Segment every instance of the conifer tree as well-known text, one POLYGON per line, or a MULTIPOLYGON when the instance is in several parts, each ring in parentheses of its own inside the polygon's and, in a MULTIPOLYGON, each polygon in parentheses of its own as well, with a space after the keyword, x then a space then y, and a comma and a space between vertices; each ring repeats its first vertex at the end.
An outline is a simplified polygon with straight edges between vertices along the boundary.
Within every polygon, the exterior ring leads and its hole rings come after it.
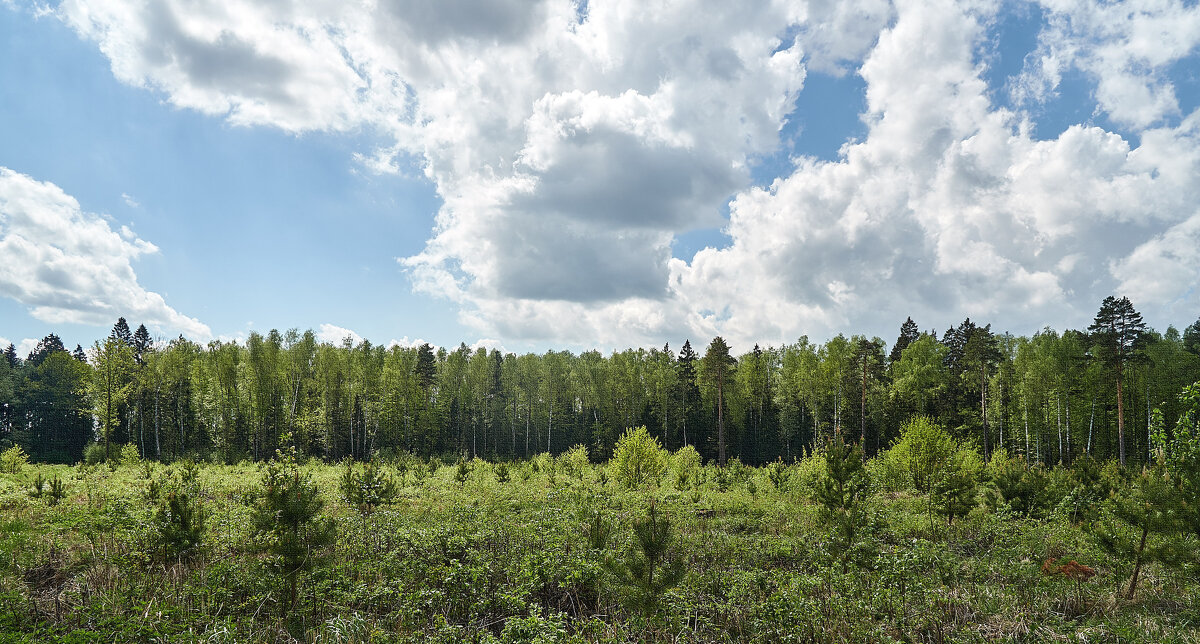
POLYGON ((288 592, 287 610, 295 605, 300 574, 312 569, 319 560, 321 550, 333 542, 336 532, 333 519, 320 516, 324 506, 317 486, 301 470, 296 460, 296 453, 293 447, 287 453, 277 451, 275 460, 264 467, 261 483, 262 489, 252 515, 252 522, 256 532, 263 540, 263 548, 273 556, 272 565, 281 576, 288 592))
POLYGON ((711 342, 701 363, 701 370, 706 381, 716 390, 717 410, 717 424, 718 464, 724 466, 726 462, 725 404, 726 394, 726 385, 732 378, 732 369, 737 361, 731 356, 729 347, 722 337, 718 336, 711 342))
POLYGON ((920 333, 917 324, 913 321, 911 317, 907 317, 905 322, 901 326, 900 333, 894 346, 893 346, 888 358, 889 363, 894 363, 899 360, 904 350, 914 341, 920 337, 920 333))
POLYGON ((1126 463, 1124 403, 1123 383, 1125 370, 1128 364, 1141 356, 1146 337, 1146 325, 1127 297, 1117 298, 1108 295, 1103 302, 1092 324, 1088 329, 1093 347, 1092 357, 1102 363, 1114 375, 1116 383, 1119 461, 1123 467, 1126 463))
POLYGON ((607 558, 603 564, 621 588, 626 607, 639 610, 648 616, 658 608, 662 595, 682 581, 685 571, 681 557, 672 548, 674 538, 669 519, 661 515, 652 501, 645 517, 634 521, 634 541, 622 559, 607 558))
POLYGON ((872 555, 869 545, 860 539, 860 533, 867 524, 867 498, 869 490, 869 478, 863 463, 860 446, 846 444, 839 435, 830 442, 825 452, 826 471, 816 487, 816 500, 821 504, 820 513, 823 520, 831 530, 831 539, 828 545, 828 550, 845 571, 849 563, 866 563, 872 555))
POLYGON ((1195 556, 1195 546, 1183 538, 1186 502, 1176 481, 1161 466, 1143 471, 1135 480, 1127 493, 1114 496, 1110 504, 1108 515, 1091 528, 1094 540, 1108 553, 1123 563, 1133 562, 1133 567, 1126 598, 1133 600, 1144 563, 1156 562, 1169 567, 1177 566, 1195 556))

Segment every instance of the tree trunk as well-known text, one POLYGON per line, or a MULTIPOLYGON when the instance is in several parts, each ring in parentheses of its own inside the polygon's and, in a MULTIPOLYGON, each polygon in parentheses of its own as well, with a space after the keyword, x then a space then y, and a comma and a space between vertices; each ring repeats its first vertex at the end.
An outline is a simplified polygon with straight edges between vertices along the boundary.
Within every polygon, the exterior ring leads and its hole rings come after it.
POLYGON ((1135 560, 1135 566, 1126 598, 1128 600, 1133 600, 1139 577, 1141 567, 1143 562, 1142 558, 1148 535, 1148 528, 1143 526, 1143 530, 1135 560))
POLYGON ((1117 392, 1118 414, 1118 432, 1119 454, 1119 461, 1122 466, 1126 465, 1123 405, 1123 393, 1122 372, 1121 367, 1118 363, 1117 372, 1117 392))
POLYGON ((724 466, 726 462, 726 455, 725 440, 723 418, 723 373, 718 372, 718 437, 719 459, 719 465, 724 466))

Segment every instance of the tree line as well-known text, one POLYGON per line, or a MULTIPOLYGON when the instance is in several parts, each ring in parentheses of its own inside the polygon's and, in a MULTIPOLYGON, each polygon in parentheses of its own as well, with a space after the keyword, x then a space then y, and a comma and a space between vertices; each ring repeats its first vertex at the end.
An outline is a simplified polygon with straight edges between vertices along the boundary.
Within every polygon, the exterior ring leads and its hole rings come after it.
POLYGON ((144 458, 268 459, 281 447, 326 460, 367 459, 381 450, 505 459, 586 446, 594 459, 608 458, 625 428, 643 426, 669 450, 692 444, 705 459, 723 463, 731 457, 752 465, 802 457, 837 435, 859 444, 867 456, 888 448, 906 419, 924 414, 948 429, 957 439, 973 441, 985 456, 1000 447, 1033 463, 1068 464, 1081 455, 1138 463, 1148 461, 1155 418, 1171 428, 1180 412, 1179 391, 1200 378, 1200 318, 1181 333, 1171 326, 1163 334, 1148 328, 1127 298, 1106 297, 1089 329, 1058 332, 1048 327, 1030 337, 995 332, 968 319, 942 333, 924 331, 909 317, 890 348, 882 338, 840 334, 820 345, 803 336, 793 343, 734 355, 720 336, 699 353, 688 340, 679 348, 628 349, 611 353, 555 351, 519 355, 460 344, 457 349, 321 342, 310 331, 251 333, 245 342, 154 341, 143 324, 133 331, 122 317, 107 338, 70 351, 51 333, 23 360, 10 344, 0 360, 0 447, 17 443, 36 461, 76 462, 89 450, 100 458, 132 444, 144 458))

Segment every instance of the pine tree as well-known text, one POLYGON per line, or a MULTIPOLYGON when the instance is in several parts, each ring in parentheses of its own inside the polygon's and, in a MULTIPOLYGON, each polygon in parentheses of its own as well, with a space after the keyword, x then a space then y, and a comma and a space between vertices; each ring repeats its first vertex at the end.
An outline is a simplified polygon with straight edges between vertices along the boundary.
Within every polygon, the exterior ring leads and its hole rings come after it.
POLYGON ((264 537, 263 548, 273 556, 273 566, 280 574, 287 588, 289 600, 284 609, 289 609, 295 605, 300 574, 313 568, 320 558, 320 551, 333 542, 336 535, 336 526, 332 519, 320 516, 325 503, 320 496, 318 487, 300 470, 294 449, 286 453, 277 452, 277 458, 265 467, 261 483, 262 490, 252 515, 252 521, 257 535, 264 537))
POLYGON ((825 452, 826 472, 816 486, 816 500, 821 504, 820 513, 822 519, 831 530, 831 539, 828 545, 828 550, 845 571, 850 562, 867 563, 873 555, 868 543, 858 537, 867 524, 867 499, 869 491, 868 474, 864 466, 860 446, 852 446, 845 443, 840 435, 832 439, 825 452))
POLYGON ((78 343, 77 345, 72 353, 73 357, 80 362, 87 363, 87 358, 86 354, 82 348, 78 343))
POLYGON ((622 560, 607 558, 603 564, 622 589, 627 607, 640 610, 648 616, 658 608, 662 594, 680 583, 685 575, 682 559, 671 547, 674 539, 669 520, 658 513, 655 504, 651 502, 645 518, 634 521, 633 527, 635 539, 622 560))
POLYGON ((1116 381, 1119 459, 1122 466, 1126 464, 1123 376, 1127 365, 1141 356, 1144 346, 1147 328, 1141 317, 1127 297, 1119 299, 1109 295, 1103 302, 1092 324, 1088 330, 1092 344, 1092 357, 1100 362, 1113 373, 1116 381))
POLYGON ((21 365, 21 361, 16 352, 15 346, 10 342, 4 352, 4 358, 7 362, 10 368, 15 369, 21 365))
POLYGON ((1134 562, 1126 598, 1133 600, 1143 565, 1148 562, 1156 562, 1169 567, 1178 566, 1195 556, 1194 545, 1184 540, 1183 535, 1186 503, 1179 487, 1163 468, 1157 467, 1142 472, 1135 480, 1132 487, 1127 494, 1115 496, 1109 506, 1110 514, 1092 526, 1092 536, 1102 548, 1121 562, 1134 562))

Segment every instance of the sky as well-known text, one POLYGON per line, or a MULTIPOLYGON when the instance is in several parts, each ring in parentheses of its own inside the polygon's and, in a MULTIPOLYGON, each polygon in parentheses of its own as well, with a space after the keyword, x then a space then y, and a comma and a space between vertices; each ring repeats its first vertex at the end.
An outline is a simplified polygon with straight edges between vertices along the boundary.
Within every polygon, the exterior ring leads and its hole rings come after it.
POLYGON ((47 332, 88 347, 122 317, 162 338, 237 340, 273 328, 313 329, 323 340, 497 347, 510 351, 699 345, 720 334, 738 351, 845 333, 894 339, 905 317, 938 332, 967 318, 1018 334, 1088 326, 1105 295, 1128 296, 1152 327, 1187 326, 1200 315, 1200 8, 1192 1, 903 1, 381 0, 368 2, 263 0, 0 0, 0 344, 15 343, 23 355, 47 332))

